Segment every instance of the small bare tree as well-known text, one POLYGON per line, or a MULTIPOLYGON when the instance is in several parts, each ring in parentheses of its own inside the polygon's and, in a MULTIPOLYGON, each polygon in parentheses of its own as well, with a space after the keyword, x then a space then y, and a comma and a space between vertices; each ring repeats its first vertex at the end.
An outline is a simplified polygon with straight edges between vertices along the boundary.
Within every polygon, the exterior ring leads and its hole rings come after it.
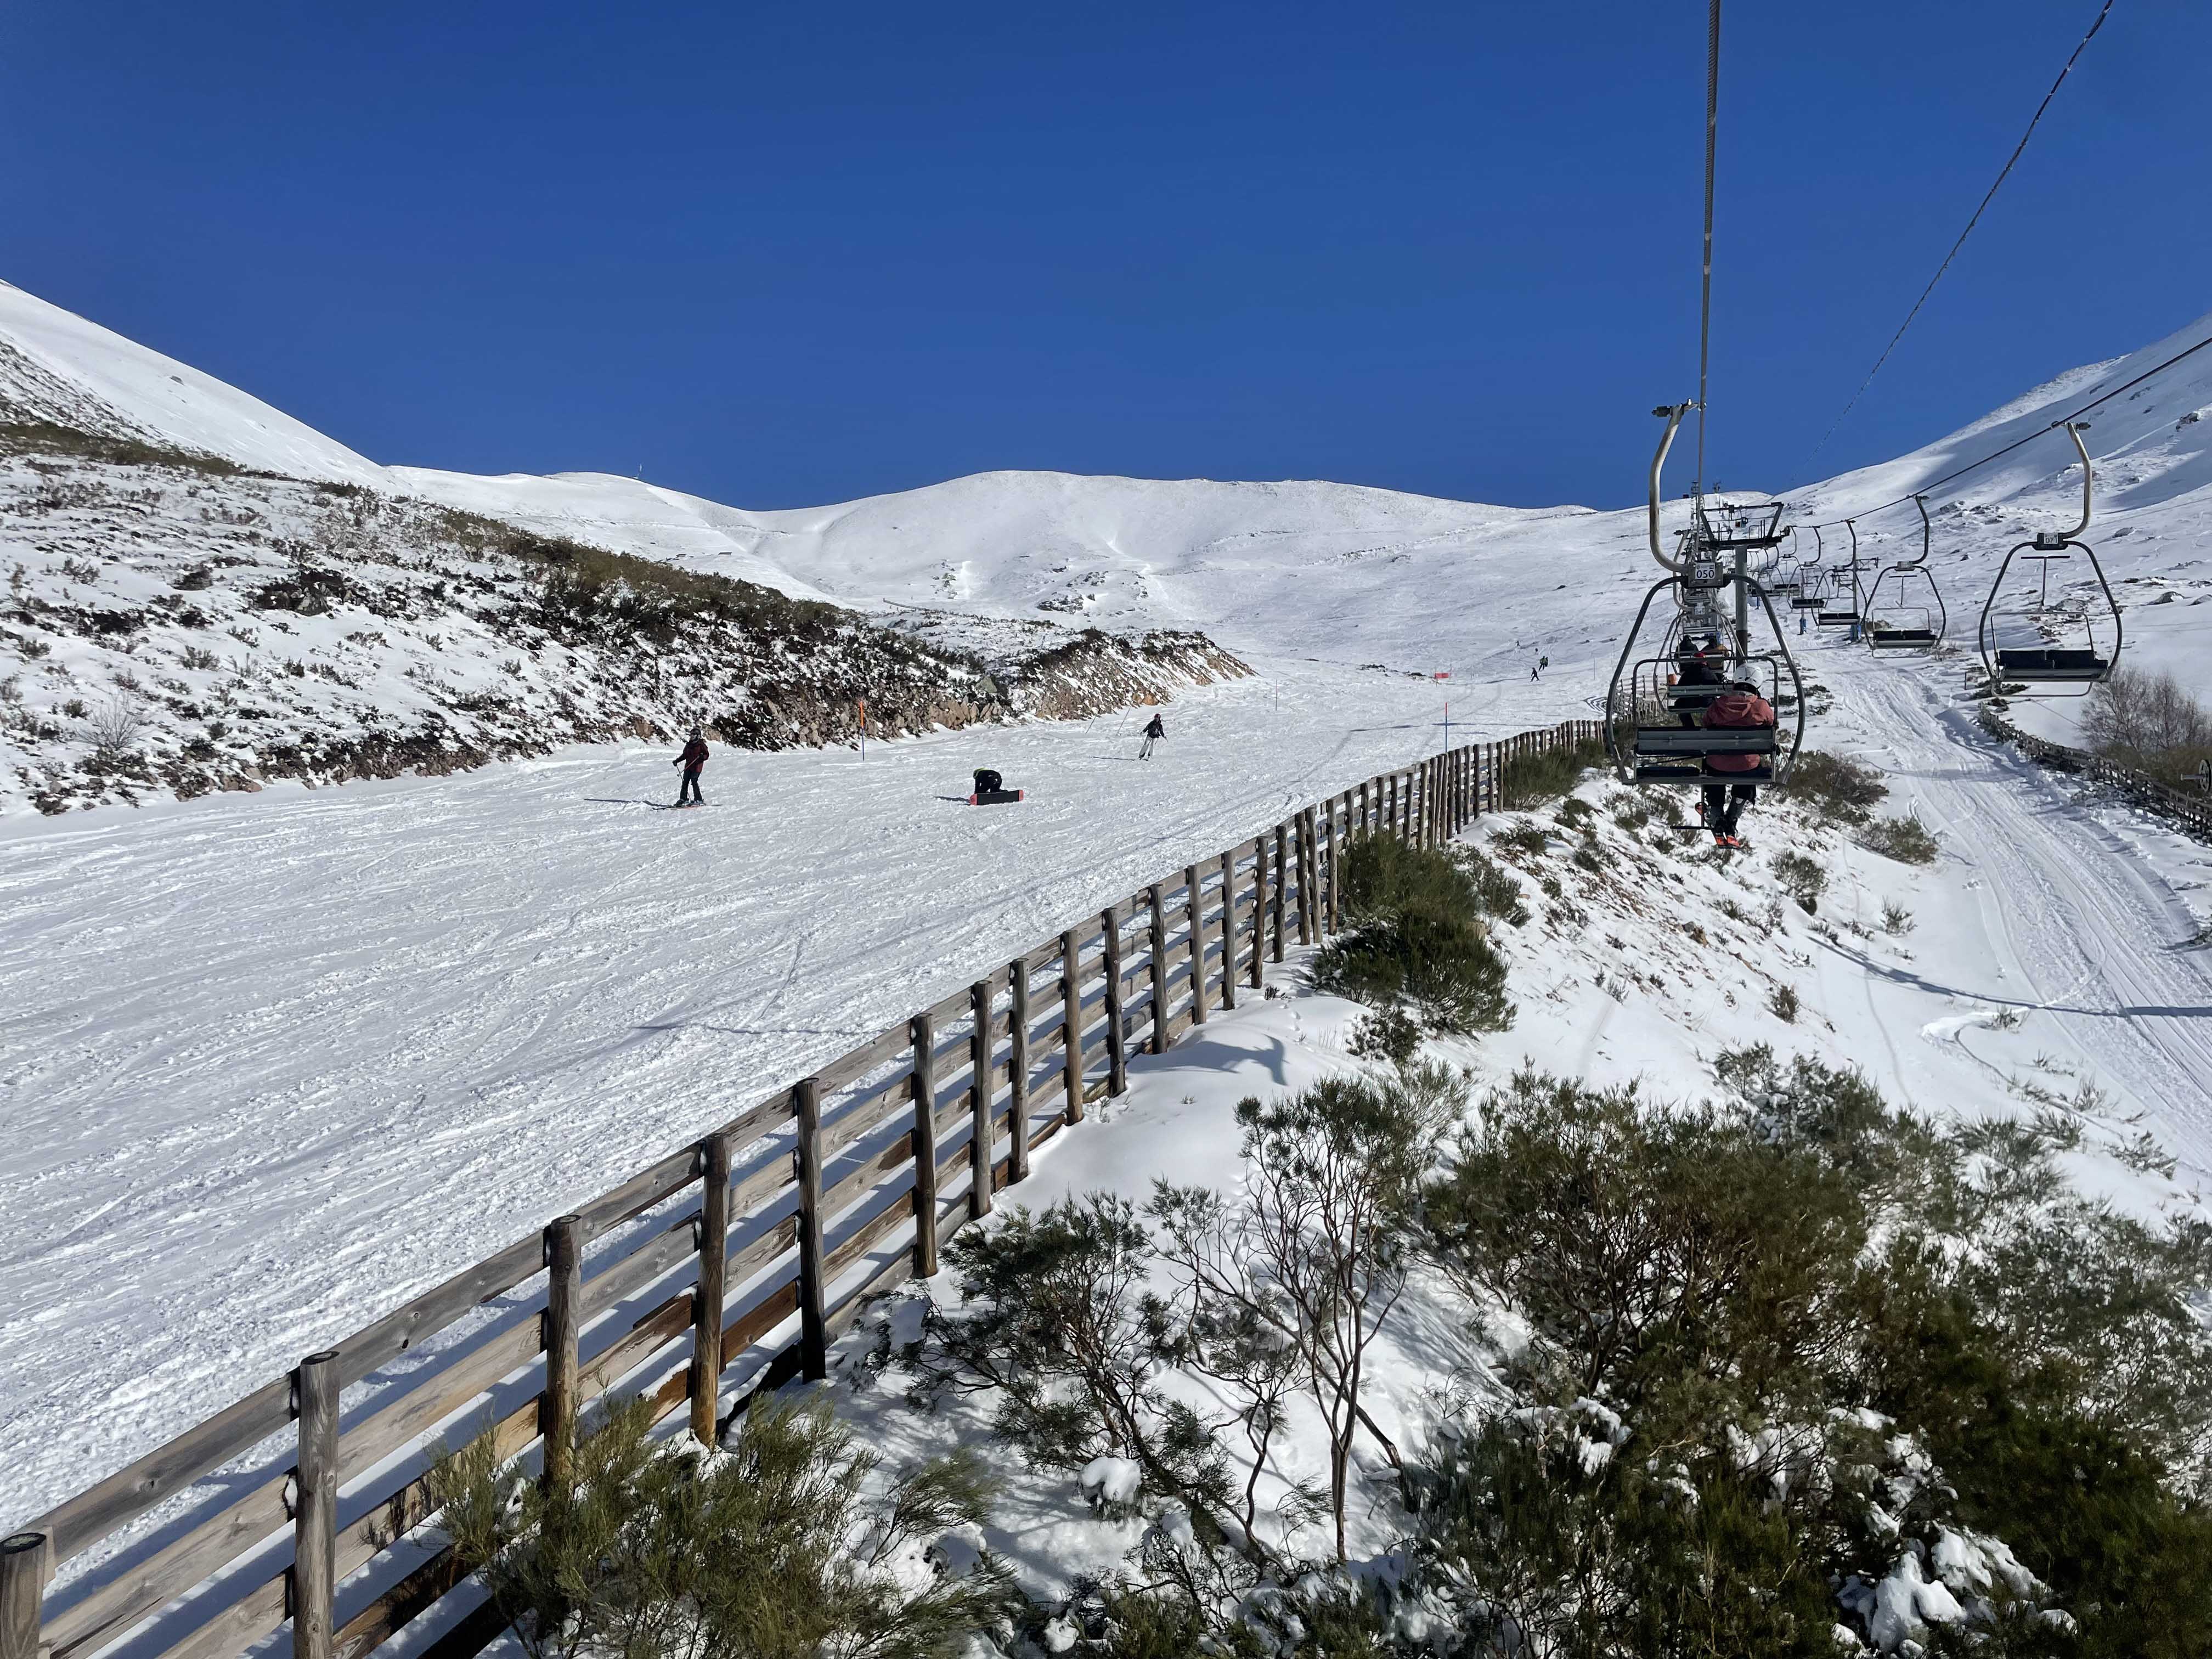
POLYGON ((2182 751, 2212 750, 2212 718, 2170 672, 2155 674, 2119 666, 2094 690, 2083 711, 2080 727, 2092 747, 2099 752, 2120 757, 2151 759, 2182 751))
MULTIPOLYGON (((1440 1066, 1402 1071, 1389 1083, 1334 1077, 1270 1103, 1248 1098, 1237 1109, 1248 1170, 1244 1202, 1236 1205, 1207 1190, 1159 1185, 1150 1209, 1163 1231, 1162 1253, 1180 1279, 1202 1367, 1231 1384, 1247 1403, 1243 1414, 1248 1442, 1262 1460, 1291 1378, 1312 1399, 1326 1424, 1329 1443, 1328 1507, 1338 1559, 1345 1559, 1349 1474, 1354 1439, 1364 1425, 1395 1460, 1395 1449, 1376 1427, 1359 1401, 1370 1349, 1405 1290, 1407 1237, 1431 1146, 1464 1097, 1465 1081, 1440 1066)), ((1245 1510, 1250 1516, 1257 1470, 1247 1481, 1245 1510)))
POLYGON ((97 771, 110 772, 121 769, 135 759, 135 744, 144 726, 144 717, 137 705, 126 697, 119 695, 101 706, 88 720, 88 734, 92 744, 91 765, 97 771))

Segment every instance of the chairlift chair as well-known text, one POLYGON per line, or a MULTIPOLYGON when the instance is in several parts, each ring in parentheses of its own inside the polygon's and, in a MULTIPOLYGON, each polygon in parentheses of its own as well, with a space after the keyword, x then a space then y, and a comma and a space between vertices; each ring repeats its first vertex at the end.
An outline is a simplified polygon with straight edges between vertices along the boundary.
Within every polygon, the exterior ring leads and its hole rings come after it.
MULTIPOLYGON (((2124 632, 2120 610, 2094 549, 2081 538, 2092 517, 2093 468, 2081 434, 2087 422, 2065 422, 2083 467, 2081 516, 2076 526, 2063 532, 2042 532, 2010 549, 2001 563, 1983 609, 1978 629, 1978 644, 1992 694, 2002 695, 2008 683, 2022 688, 2017 695, 2049 697, 2080 696, 2110 677, 2121 653, 2124 632), (2082 620, 2087 646, 2069 647, 2050 644, 2030 647, 1997 647, 1991 619, 2008 571, 2015 556, 2031 549, 2039 555, 2065 557, 2078 550, 2087 561, 2110 617, 2112 639, 2109 653, 2099 651, 2096 624, 2085 616, 2082 620), (2061 690, 2030 690, 2045 684, 2073 688, 2061 690)), ((2049 627, 2047 611, 2036 611, 2039 629, 2049 627)))
POLYGON ((1658 785, 1759 784, 1785 781, 1802 744, 1806 716, 1802 683, 1764 588, 1736 574, 1719 552, 1777 544, 1780 504, 1769 502, 1751 509, 1698 506, 1697 532, 1680 544, 1680 556, 1670 558, 1662 549, 1659 523, 1661 469, 1682 418, 1691 405, 1686 404, 1654 411, 1668 419, 1649 474, 1648 538, 1652 556, 1666 574, 1647 591, 1623 645, 1606 697, 1605 737, 1608 756, 1622 781, 1658 785), (1778 709, 1785 676, 1796 712, 1796 732, 1785 746, 1778 728, 1708 728, 1703 720, 1711 701, 1734 688, 1756 690, 1778 709), (1690 631, 1728 635, 1724 684, 1685 687, 1673 683, 1680 639, 1690 631), (1742 580, 1746 602, 1754 599, 1774 638, 1773 649, 1754 653, 1729 622, 1712 626, 1719 596, 1742 580), (1636 649, 1656 600, 1671 592, 1678 600, 1677 613, 1664 634, 1662 653, 1638 657, 1636 649), (1713 756, 1758 756, 1759 764, 1747 771, 1713 770, 1707 763, 1713 756))
POLYGON ((1814 622, 1820 627, 1853 626, 1861 621, 1858 586, 1859 557, 1854 521, 1845 520, 1851 541, 1851 557, 1848 564, 1832 570, 1828 591, 1822 595, 1822 603, 1814 622), (1845 591, 1843 578, 1846 573, 1850 577, 1849 591, 1845 591))
POLYGON ((1817 544, 1813 563, 1800 567, 1796 588, 1790 599, 1790 608, 1795 611, 1816 611, 1821 608, 1822 603, 1820 593, 1825 561, 1825 547, 1817 525, 1812 529, 1817 544))
POLYGON ((1923 551, 1917 559, 1898 562, 1880 571, 1865 595, 1866 641, 1873 650, 1930 649, 1942 641, 1948 622, 1940 588, 1928 566, 1933 534, 1923 497, 1916 494, 1914 499, 1923 522, 1923 551), (1915 590, 1910 585, 1916 577, 1926 586, 1929 604, 1910 604, 1903 596, 1915 590), (1893 582, 1899 597, 1887 613, 1882 611, 1880 601, 1884 582, 1893 582), (1902 617, 1902 622, 1886 622, 1885 617, 1902 617))

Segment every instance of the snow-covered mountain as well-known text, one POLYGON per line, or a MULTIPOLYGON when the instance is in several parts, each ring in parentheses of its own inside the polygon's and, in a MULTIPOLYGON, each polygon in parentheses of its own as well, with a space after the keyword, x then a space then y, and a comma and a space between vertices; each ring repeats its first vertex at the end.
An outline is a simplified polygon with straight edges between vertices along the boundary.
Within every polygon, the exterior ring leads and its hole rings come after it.
MULTIPOLYGON (((980 673, 1054 657, 1082 628, 1107 633, 1095 687, 1050 686, 1014 711, 1079 713, 1226 670, 1188 641, 1131 655, 1110 637, 1147 629, 1197 630, 1261 665, 1303 658, 1491 684, 1523 677, 1540 654, 1579 701, 1595 696, 1650 568, 1640 511, 1495 507, 1326 482, 1221 483, 998 471, 822 508, 754 512, 609 474, 487 477, 379 465, 248 396, 14 288, 0 285, 0 556, 10 578, 0 629, 0 811, 32 799, 52 807, 246 783, 271 774, 327 778, 459 764, 629 730, 661 730, 702 714, 748 742, 838 740, 851 732, 823 712, 870 695, 894 732, 978 715, 980 673), (552 564, 538 544, 605 550, 672 571, 626 570, 684 608, 719 579, 856 613, 830 646, 677 631, 665 651, 612 650, 540 615, 552 564), (135 716, 141 769, 117 773, 112 728, 135 716), (892 668, 881 628, 901 631, 927 659, 892 668)), ((2212 352, 2205 352, 2098 411, 2099 541, 2127 611, 2132 659, 2212 688, 2197 606, 2212 595, 2212 567, 2199 550, 2212 524, 2212 352)), ((1862 513, 1861 544, 1882 560, 1917 551, 1919 523, 1910 504, 1871 511, 2126 380, 2212 328, 2211 318, 2130 356, 2073 371, 1918 452, 1792 493, 1793 520, 1862 513)), ((1968 643, 1988 574, 2009 542, 2070 519, 2080 474, 2063 435, 2051 432, 1940 492, 1936 562, 1959 640, 1968 643)), ((2062 595, 2087 594, 2086 572, 2059 572, 2062 595)), ((2035 717, 2064 737, 2063 711, 2035 717)))

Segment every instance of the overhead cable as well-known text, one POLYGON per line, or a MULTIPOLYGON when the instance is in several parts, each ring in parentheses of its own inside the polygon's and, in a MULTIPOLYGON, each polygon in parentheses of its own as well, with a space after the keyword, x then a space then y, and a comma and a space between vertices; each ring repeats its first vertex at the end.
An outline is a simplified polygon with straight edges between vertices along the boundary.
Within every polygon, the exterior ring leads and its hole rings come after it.
MULTIPOLYGON (((1931 278, 1863 380, 1808 457, 1808 467, 1856 404, 1919 313, 2019 160, 2059 88, 2111 11, 2113 0, 2104 0, 2101 9, 2075 47, 2042 100, 2018 143, 1931 278)), ((1710 246, 1710 206, 1707 238, 1710 246)))
MULTIPOLYGON (((2050 431, 2060 428, 2122 393, 2142 384, 2212 344, 2212 336, 2209 336, 2131 379, 2100 394, 2048 424, 1940 477, 1923 483, 1917 489, 1870 508, 1862 509, 1850 515, 1850 519, 1869 517, 1912 500, 1915 494, 1927 494, 2018 449, 2050 431)), ((1817 530, 1849 521, 1844 518, 1808 526, 1817 530)))

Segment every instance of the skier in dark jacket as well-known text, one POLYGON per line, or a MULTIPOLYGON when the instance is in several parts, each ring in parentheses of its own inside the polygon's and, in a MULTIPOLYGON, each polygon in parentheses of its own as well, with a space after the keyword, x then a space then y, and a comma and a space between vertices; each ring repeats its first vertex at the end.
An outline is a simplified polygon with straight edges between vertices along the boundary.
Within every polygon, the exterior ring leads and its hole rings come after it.
POLYGON ((696 726, 690 730, 689 741, 674 764, 683 770, 678 806, 705 805, 699 784, 700 775, 708 757, 708 750, 701 728, 696 726))
POLYGON ((1166 733, 1163 718, 1157 711, 1144 731, 1139 757, 1139 760, 1149 759, 1157 742, 1164 738, 1166 733))

